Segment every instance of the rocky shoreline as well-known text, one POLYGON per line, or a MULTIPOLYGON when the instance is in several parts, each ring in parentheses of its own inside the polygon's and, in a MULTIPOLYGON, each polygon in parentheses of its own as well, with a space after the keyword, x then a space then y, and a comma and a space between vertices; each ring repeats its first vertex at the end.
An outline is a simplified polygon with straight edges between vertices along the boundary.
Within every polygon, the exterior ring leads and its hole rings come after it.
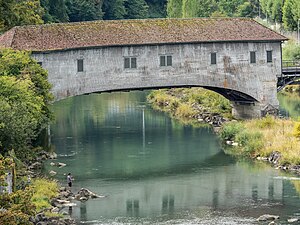
MULTIPOLYGON (((39 212, 34 216, 30 217, 30 221, 35 225, 73 225, 77 222, 69 215, 69 211, 72 207, 76 207, 77 205, 76 201, 84 202, 90 199, 101 198, 107 197, 102 195, 98 195, 87 189, 83 188, 76 193, 73 193, 70 188, 64 187, 59 188, 58 196, 51 199, 50 201, 51 207, 43 210, 39 212), (46 216, 47 212, 53 214, 57 214, 57 216, 50 217, 46 216), (68 210, 63 210, 68 208, 68 210)), ((44 161, 50 159, 54 160, 57 158, 57 154, 53 152, 49 153, 44 151, 38 153, 36 158, 32 160, 27 162, 27 169, 25 173, 28 176, 32 178, 37 178, 41 176, 41 170, 43 166, 44 161)), ((66 166, 66 164, 57 162, 51 162, 50 165, 55 166, 59 168, 66 166)), ((51 170, 49 173, 50 177, 56 175, 55 171, 51 170)))

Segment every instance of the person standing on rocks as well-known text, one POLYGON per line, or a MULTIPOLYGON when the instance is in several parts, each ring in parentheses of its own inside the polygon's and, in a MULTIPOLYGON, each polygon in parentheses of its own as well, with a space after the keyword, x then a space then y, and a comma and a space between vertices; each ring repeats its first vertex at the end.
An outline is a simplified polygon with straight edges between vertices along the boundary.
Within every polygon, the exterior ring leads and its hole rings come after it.
POLYGON ((72 186, 73 178, 71 174, 72 173, 68 173, 67 178, 67 182, 69 187, 71 188, 72 186))

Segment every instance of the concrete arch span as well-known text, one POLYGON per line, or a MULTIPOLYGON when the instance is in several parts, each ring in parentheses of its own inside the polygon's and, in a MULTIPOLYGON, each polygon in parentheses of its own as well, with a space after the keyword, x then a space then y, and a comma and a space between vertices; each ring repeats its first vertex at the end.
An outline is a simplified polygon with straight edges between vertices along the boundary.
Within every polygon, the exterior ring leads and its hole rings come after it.
POLYGON ((277 77, 281 72, 281 61, 276 59, 281 59, 280 42, 229 42, 221 43, 197 43, 154 45, 101 47, 97 48, 70 49, 58 51, 36 52, 32 55, 49 73, 48 79, 53 86, 52 91, 57 100, 72 96, 98 92, 105 92, 122 90, 148 89, 174 87, 190 87, 197 86, 206 88, 219 93, 232 101, 234 109, 233 113, 236 118, 251 118, 263 116, 266 111, 277 109, 279 105, 277 98, 277 77), (274 58, 271 64, 266 62, 266 49, 272 49, 274 58), (250 63, 250 52, 255 51, 257 63, 250 63))

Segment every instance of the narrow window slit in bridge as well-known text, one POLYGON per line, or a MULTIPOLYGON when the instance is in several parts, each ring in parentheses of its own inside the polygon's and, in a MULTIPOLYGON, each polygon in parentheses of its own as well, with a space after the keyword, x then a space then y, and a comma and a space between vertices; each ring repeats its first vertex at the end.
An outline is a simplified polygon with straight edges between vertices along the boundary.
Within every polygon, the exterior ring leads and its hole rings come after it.
POLYGON ((216 57, 216 53, 214 52, 212 53, 211 54, 211 65, 216 65, 217 63, 216 57))
POLYGON ((251 51, 250 54, 250 63, 256 63, 256 52, 255 51, 251 51))
POLYGON ((272 61, 272 51, 267 51, 267 63, 271 63, 272 61))
POLYGON ((83 72, 83 59, 78 59, 77 62, 77 72, 83 72))

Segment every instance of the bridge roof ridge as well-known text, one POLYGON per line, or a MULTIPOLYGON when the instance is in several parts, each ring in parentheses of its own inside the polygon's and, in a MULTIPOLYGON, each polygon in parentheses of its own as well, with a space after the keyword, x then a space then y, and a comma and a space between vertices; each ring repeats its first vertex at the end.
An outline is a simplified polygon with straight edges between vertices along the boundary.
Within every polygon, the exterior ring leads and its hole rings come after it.
POLYGON ((0 36, 0 47, 11 47, 15 49, 23 49, 35 51, 44 51, 70 49, 95 47, 114 46, 143 45, 159 44, 190 43, 217 42, 238 41, 282 41, 287 40, 287 38, 249 18, 159 18, 157 19, 111 20, 107 21, 102 20, 85 22, 49 24, 24 26, 15 27, 0 36))

